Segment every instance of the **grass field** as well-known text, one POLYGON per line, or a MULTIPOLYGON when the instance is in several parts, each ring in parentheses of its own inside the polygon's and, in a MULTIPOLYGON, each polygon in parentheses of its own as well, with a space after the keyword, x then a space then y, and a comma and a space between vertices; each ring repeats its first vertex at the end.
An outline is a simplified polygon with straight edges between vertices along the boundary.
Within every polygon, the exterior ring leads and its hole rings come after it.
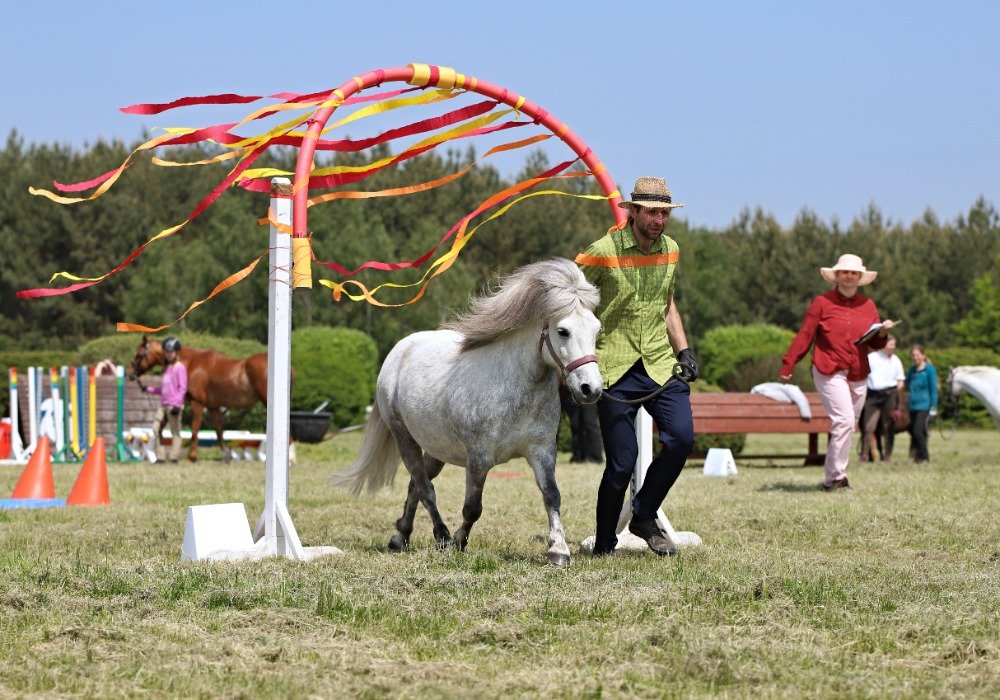
MULTIPOLYGON (((347 554, 310 562, 180 563, 186 506, 241 501, 254 522, 263 502, 263 467, 258 463, 176 465, 110 464, 111 507, 0 511, 0 696, 492 697, 497 696, 622 697, 761 696, 1000 697, 1000 432, 957 432, 947 440, 931 435, 932 464, 851 465, 851 492, 821 493, 821 468, 742 463, 734 478, 702 477, 698 460, 683 474, 664 507, 676 528, 700 533, 705 546, 665 560, 640 551, 597 560, 576 553, 576 544, 591 533, 599 467, 570 465, 562 454, 558 471, 565 525, 575 557, 567 570, 544 564, 546 522, 537 489, 523 461, 498 467, 486 486, 484 513, 465 553, 434 551, 427 514, 419 513, 411 552, 393 555, 384 548, 403 501, 404 470, 393 489, 356 499, 330 489, 327 477, 348 465, 359 444, 358 432, 299 448, 300 464, 291 472, 290 509, 304 545, 337 545, 347 554)), ((449 526, 457 528, 465 472, 449 466, 438 480, 439 502, 449 526)), ((746 450, 804 449, 804 436, 752 438, 746 450)), ((79 467, 56 465, 57 494, 66 495, 79 467)), ((10 494, 21 468, 0 466, 0 493, 10 494)), ((905 457, 906 436, 897 449, 905 457)))

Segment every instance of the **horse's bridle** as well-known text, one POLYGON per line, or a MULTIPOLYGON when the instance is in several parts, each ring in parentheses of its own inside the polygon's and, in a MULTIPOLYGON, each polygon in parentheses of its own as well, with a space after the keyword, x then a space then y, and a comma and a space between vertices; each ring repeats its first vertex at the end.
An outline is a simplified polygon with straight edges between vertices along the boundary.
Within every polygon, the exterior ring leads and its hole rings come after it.
MULTIPOLYGON (((549 338, 549 323, 542 330, 539 345, 539 350, 544 346, 548 348, 549 353, 560 369, 564 381, 570 372, 585 364, 598 362, 596 355, 585 355, 564 365, 555 350, 549 338)), ((648 395, 632 400, 618 398, 606 392, 602 394, 602 398, 607 398, 622 404, 641 404, 650 399, 654 398, 665 390, 670 380, 648 395)), ((682 377, 683 367, 678 363, 674 364, 671 379, 676 379, 686 384, 689 383, 682 377)))
MULTIPOLYGON (((137 379, 143 374, 139 370, 139 364, 142 360, 146 359, 146 355, 149 351, 149 343, 147 342, 142 344, 142 350, 136 353, 132 360, 128 365, 132 370, 132 375, 133 373, 137 379), (136 362, 136 360, 140 361, 136 362)), ((130 380, 133 377, 129 377, 130 380)))
POLYGON ((544 345, 548 350, 550 355, 559 368, 564 379, 574 370, 583 365, 590 363, 597 363, 597 359, 596 355, 584 355, 564 365, 554 348, 550 340, 549 325, 547 322, 541 333, 539 344, 539 351, 544 345))
POLYGON ((129 367, 132 371, 129 379, 136 381, 141 390, 145 391, 145 387, 140 378, 144 372, 139 372, 139 366, 142 360, 146 357, 149 348, 148 341, 143 343, 141 351, 136 353, 129 365, 129 367))

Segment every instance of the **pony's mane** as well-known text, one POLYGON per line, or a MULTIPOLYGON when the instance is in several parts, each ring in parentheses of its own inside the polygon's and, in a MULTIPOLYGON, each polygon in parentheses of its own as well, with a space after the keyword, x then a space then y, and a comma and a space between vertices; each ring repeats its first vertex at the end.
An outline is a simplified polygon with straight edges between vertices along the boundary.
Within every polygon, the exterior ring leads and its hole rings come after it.
POLYGON ((580 305, 593 312, 599 303, 599 293, 572 261, 562 258, 553 258, 520 267, 505 278, 499 279, 497 291, 471 298, 470 310, 443 326, 461 333, 464 337, 461 346, 463 351, 487 344, 524 326, 555 316, 566 316, 580 305))

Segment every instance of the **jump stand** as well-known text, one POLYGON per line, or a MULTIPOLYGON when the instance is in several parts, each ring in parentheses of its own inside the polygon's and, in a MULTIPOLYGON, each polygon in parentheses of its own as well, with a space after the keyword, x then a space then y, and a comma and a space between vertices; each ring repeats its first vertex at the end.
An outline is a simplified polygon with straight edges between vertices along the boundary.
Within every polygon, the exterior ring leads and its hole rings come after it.
MULTIPOLYGON (((303 547, 288 510, 288 479, 290 419, 292 253, 292 186, 287 178, 274 178, 271 183, 269 250, 269 276, 268 394, 265 450, 266 456, 264 509, 250 539, 246 535, 249 530, 244 504, 219 504, 189 507, 181 555, 183 560, 256 559, 277 556, 306 560, 325 555, 343 553, 334 546, 303 547)), ((310 264, 309 258, 305 258, 304 265, 310 264)))
POLYGON ((710 448, 706 456, 702 473, 706 476, 717 476, 721 477, 736 476, 738 473, 734 458, 730 449, 722 448, 710 448))

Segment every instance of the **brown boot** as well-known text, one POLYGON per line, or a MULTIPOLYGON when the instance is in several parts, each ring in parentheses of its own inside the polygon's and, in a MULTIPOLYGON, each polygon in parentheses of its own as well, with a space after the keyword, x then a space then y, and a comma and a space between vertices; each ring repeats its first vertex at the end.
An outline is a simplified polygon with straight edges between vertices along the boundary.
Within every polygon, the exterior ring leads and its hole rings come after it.
POLYGON ((676 555, 677 551, 675 546, 667 534, 660 529, 655 519, 643 520, 638 520, 634 518, 630 521, 628 528, 631 533, 645 540, 648 546, 656 553, 661 556, 671 556, 676 555))

